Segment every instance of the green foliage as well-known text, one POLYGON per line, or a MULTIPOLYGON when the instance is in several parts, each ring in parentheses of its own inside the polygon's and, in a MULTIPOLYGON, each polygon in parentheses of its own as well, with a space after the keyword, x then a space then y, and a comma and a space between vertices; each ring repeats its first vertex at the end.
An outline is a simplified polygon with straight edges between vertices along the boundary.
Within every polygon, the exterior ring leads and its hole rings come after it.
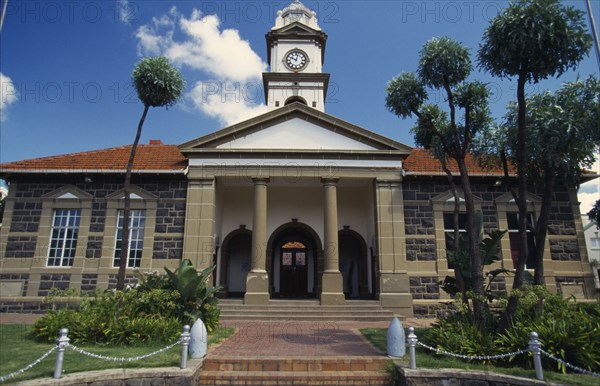
POLYGON ((425 44, 420 53, 420 58, 418 72, 420 79, 422 79, 425 85, 436 89, 443 88, 447 85, 452 86, 457 85, 464 81, 470 73, 472 68, 470 57, 468 50, 458 42, 453 40, 448 37, 434 37, 425 44))
POLYGON ((419 110, 421 106, 428 96, 423 83, 412 73, 405 72, 394 78, 389 82, 386 88, 386 106, 389 111, 403 118, 409 117, 419 110))
POLYGON ((473 323, 469 321, 465 314, 454 314, 454 315, 438 320, 432 327, 422 338, 427 344, 442 350, 464 355, 495 355, 499 353, 500 348, 495 343, 492 335, 478 328, 473 323))
POLYGON ((218 301, 214 294, 220 287, 207 286, 207 282, 210 275, 214 270, 216 266, 209 267, 200 272, 195 269, 189 260, 183 260, 177 270, 173 272, 166 268, 167 275, 166 288, 181 293, 181 298, 177 305, 177 318, 187 323, 192 323, 197 319, 201 317, 209 332, 213 330, 218 324, 220 312, 216 305, 218 301))
POLYGON ((599 201, 598 199, 592 208, 587 214, 589 217, 590 221, 596 222, 595 223, 597 228, 600 229, 600 200, 599 201))
POLYGON ((182 323, 172 315, 176 302, 179 297, 179 293, 162 290, 155 290, 147 292, 134 289, 129 289, 125 291, 107 291, 82 299, 79 310, 71 309, 51 310, 34 324, 33 337, 43 341, 54 342, 60 329, 64 327, 69 328, 69 336, 74 343, 103 344, 136 344, 144 342, 170 342, 181 333, 182 323))
POLYGON ((525 76, 528 81, 537 82, 550 76, 560 75, 571 68, 575 69, 577 64, 591 48, 591 37, 586 30, 583 12, 571 6, 566 6, 557 0, 520 0, 513 2, 491 21, 485 33, 478 54, 480 66, 495 76, 502 77, 525 76))
MULTIPOLYGON (((526 100, 527 108, 526 120, 527 130, 526 134, 527 160, 526 175, 530 183, 544 185, 547 174, 555 174, 565 185, 574 186, 579 184, 581 176, 581 167, 588 168, 592 166, 596 149, 600 144, 600 136, 598 126, 600 119, 600 82, 592 76, 587 79, 564 83, 554 94, 549 91, 529 96, 526 100)), ((504 124, 498 127, 497 137, 504 137, 499 142, 506 145, 503 148, 511 162, 516 162, 516 151, 513 145, 517 141, 518 111, 517 105, 513 103, 508 106, 504 124)), ((488 149, 493 151, 498 149, 488 149)))
MULTIPOLYGON (((219 288, 207 286, 207 281, 214 268, 210 267, 198 273, 188 260, 184 260, 175 272, 165 269, 168 275, 144 274, 139 276, 139 285, 135 288, 129 288, 123 291, 106 291, 82 299, 79 310, 69 309, 53 310, 35 323, 33 335, 38 339, 53 342, 60 328, 66 327, 70 330, 69 337, 76 343, 137 344, 142 342, 161 341, 171 341, 179 335, 184 324, 192 324, 197 318, 201 318, 209 331, 213 331, 219 324, 220 311, 214 293, 219 288)), ((53 292, 49 301, 62 294, 53 292)), ((72 291, 63 291, 66 295, 73 296, 72 291)))
MULTIPOLYGON (((600 368, 600 301, 593 304, 577 304, 556 294, 552 294, 543 286, 526 286, 514 291, 514 295, 519 299, 518 307, 512 327, 503 331, 498 331, 499 315, 488 314, 489 320, 484 331, 474 328, 464 307, 459 303, 456 311, 442 318, 425 334, 421 338, 425 343, 444 350, 469 355, 492 355, 519 351, 528 347, 529 333, 533 331, 538 333, 543 350, 576 366, 592 371, 598 372, 600 368), (541 316, 535 313, 539 301, 545 302, 541 316)), ((507 360, 495 362, 499 365, 517 364, 532 369, 532 360, 529 354, 513 356, 507 360)), ((566 368, 543 356, 544 366, 550 370, 566 372, 566 368)), ((498 302, 499 313, 503 313, 507 303, 506 299, 498 302)))
POLYGON ((165 57, 143 58, 135 67, 132 74, 133 81, 139 98, 146 107, 160 107, 164 106, 169 107, 173 105, 180 99, 185 87, 185 82, 180 72, 170 64, 165 57))

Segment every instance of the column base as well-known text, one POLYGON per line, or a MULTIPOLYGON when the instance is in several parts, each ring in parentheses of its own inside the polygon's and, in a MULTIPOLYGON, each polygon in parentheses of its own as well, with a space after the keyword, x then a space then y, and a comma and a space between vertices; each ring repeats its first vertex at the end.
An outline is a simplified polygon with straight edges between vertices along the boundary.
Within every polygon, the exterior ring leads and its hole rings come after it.
POLYGON ((324 272, 322 278, 322 291, 320 297, 321 305, 341 305, 345 304, 345 296, 343 292, 343 278, 341 272, 324 272))
POLYGON ((246 292, 244 296, 244 304, 259 305, 268 305, 270 300, 269 289, 269 283, 268 276, 267 272, 252 272, 252 271, 247 274, 246 285, 246 292))

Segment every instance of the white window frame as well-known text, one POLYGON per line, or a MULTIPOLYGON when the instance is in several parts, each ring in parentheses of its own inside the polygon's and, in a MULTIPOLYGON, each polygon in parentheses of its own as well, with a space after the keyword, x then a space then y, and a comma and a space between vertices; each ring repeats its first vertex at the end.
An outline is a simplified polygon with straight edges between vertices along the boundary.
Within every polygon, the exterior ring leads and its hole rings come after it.
MULTIPOLYGON (((129 226, 129 245, 126 268, 139 268, 142 260, 146 217, 146 209, 133 209, 130 211, 129 226)), ((118 236, 122 232, 123 224, 124 210, 119 210, 117 216, 117 225, 116 229, 113 262, 113 268, 119 267, 121 249, 117 247, 123 238, 118 236)))
POLYGON ((46 264, 47 267, 72 267, 76 256, 78 238, 81 222, 81 209, 58 209, 54 209, 53 218, 49 239, 50 239, 46 264), (64 218, 62 212, 66 212, 66 224, 57 224, 58 217, 64 218), (75 219, 75 223, 71 225, 71 219, 75 219), (55 231, 58 231, 58 237, 55 237, 55 231), (56 247, 52 246, 56 241, 56 247))

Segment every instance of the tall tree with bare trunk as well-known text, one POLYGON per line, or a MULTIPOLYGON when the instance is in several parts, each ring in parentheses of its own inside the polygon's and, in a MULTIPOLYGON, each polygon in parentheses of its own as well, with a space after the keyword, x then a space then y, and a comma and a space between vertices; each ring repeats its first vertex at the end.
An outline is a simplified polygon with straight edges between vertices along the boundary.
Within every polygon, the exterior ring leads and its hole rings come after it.
POLYGON ((117 289, 122 290, 125 285, 125 276, 129 258, 130 242, 131 177, 135 156, 143 125, 150 107, 172 107, 181 97, 185 86, 185 82, 180 71, 171 65, 165 57, 143 58, 133 69, 132 77, 138 96, 144 107, 143 113, 139 122, 135 138, 131 150, 126 171, 124 185, 124 201, 121 249, 117 279, 117 289))

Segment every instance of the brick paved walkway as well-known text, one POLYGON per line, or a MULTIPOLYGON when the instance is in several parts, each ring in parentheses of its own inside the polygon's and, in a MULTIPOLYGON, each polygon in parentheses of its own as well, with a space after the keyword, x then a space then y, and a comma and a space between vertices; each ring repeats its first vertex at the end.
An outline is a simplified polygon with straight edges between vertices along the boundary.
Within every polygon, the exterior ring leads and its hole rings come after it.
POLYGON ((227 327, 233 327, 237 330, 230 338, 223 343, 209 350, 209 354, 214 357, 249 357, 287 357, 294 356, 303 357, 326 356, 372 356, 383 355, 379 351, 369 344, 359 332, 357 328, 370 327, 387 327, 388 323, 384 322, 370 323, 330 322, 302 322, 286 321, 276 322, 260 321, 250 322, 232 321, 223 323, 227 327))

